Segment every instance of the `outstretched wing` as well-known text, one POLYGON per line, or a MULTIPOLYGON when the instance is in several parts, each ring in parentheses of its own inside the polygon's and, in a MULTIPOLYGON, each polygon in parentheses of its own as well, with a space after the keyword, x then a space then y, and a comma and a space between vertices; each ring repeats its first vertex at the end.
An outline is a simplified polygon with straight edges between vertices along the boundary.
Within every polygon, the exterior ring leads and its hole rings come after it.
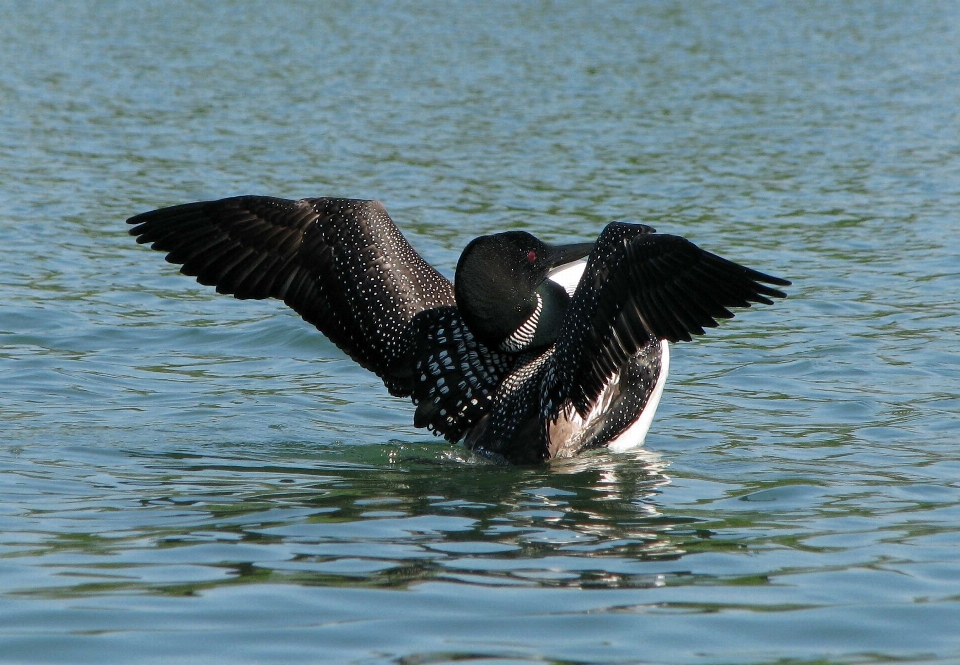
POLYGON ((605 382, 652 337, 671 341, 690 340, 692 334, 704 334, 704 327, 716 327, 718 318, 733 318, 730 307, 748 307, 753 303, 773 304, 770 298, 785 298, 785 293, 766 285, 788 286, 789 281, 755 271, 703 250, 682 237, 655 233, 651 227, 613 222, 601 234, 574 295, 556 346, 553 371, 548 380, 547 397, 551 411, 559 409, 564 399, 571 399, 579 414, 583 417, 600 394, 605 382))
POLYGON ((413 381, 406 329, 419 311, 455 304, 452 284, 435 270, 408 244, 380 202, 332 198, 293 200, 254 196, 243 196, 214 201, 193 203, 142 213, 128 220, 138 243, 152 243, 152 248, 166 252, 168 262, 183 264, 180 271, 239 299, 279 298, 315 326, 358 363, 381 377, 393 395, 410 395, 413 381))

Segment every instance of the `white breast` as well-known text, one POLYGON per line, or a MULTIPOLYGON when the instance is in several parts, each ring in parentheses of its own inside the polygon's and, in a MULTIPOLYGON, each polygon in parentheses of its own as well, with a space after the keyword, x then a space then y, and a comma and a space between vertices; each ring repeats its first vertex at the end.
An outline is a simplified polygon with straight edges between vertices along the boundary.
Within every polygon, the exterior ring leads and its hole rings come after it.
POLYGON ((586 259, 582 259, 571 263, 564 264, 552 270, 548 275, 549 279, 561 285, 567 291, 568 295, 572 296, 582 276, 586 266, 586 259))

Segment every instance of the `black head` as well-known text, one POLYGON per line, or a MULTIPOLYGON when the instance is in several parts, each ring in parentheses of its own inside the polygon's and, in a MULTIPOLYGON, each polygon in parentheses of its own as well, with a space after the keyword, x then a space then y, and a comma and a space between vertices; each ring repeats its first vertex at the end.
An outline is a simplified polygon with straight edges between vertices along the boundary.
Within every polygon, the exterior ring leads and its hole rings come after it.
POLYGON ((547 245, 529 233, 514 231, 479 237, 470 242, 464 250, 458 263, 455 280, 455 292, 458 308, 467 324, 478 338, 490 347, 511 351, 517 351, 543 347, 554 342, 570 298, 561 286, 547 279, 548 273, 555 267, 584 257, 593 249, 593 243, 558 246, 547 245), (540 313, 535 316, 540 300, 540 313))

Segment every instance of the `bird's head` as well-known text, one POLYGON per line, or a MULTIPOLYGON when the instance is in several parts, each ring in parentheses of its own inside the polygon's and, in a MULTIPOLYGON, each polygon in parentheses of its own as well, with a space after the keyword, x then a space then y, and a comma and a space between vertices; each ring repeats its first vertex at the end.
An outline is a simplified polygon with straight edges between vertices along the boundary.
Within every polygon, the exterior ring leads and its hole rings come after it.
POLYGON ((455 275, 455 292, 458 308, 468 326, 482 342, 493 348, 514 352, 543 348, 555 342, 570 298, 563 287, 547 278, 550 271, 559 266, 582 258, 590 253, 595 243, 550 246, 527 232, 513 231, 478 237, 469 243, 460 257, 455 275))

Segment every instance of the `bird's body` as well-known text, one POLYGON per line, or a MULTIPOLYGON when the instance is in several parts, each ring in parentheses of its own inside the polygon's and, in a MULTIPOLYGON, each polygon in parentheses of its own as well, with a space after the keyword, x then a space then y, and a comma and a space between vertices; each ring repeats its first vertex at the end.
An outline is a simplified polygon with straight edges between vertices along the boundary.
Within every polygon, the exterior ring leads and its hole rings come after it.
POLYGON ((726 309, 785 295, 765 284, 788 285, 787 281, 745 268, 702 250, 680 237, 658 234, 645 225, 610 223, 596 242, 552 247, 525 232, 508 232, 475 238, 461 255, 453 285, 411 248, 379 202, 330 198, 291 200, 249 196, 175 206, 130 218, 137 240, 161 251, 186 274, 240 299, 273 297, 284 301, 361 365, 379 375, 392 395, 411 397, 416 406, 414 423, 490 457, 520 464, 573 455, 604 445, 620 451, 642 444, 663 390, 669 364, 669 345, 733 315, 726 309))

